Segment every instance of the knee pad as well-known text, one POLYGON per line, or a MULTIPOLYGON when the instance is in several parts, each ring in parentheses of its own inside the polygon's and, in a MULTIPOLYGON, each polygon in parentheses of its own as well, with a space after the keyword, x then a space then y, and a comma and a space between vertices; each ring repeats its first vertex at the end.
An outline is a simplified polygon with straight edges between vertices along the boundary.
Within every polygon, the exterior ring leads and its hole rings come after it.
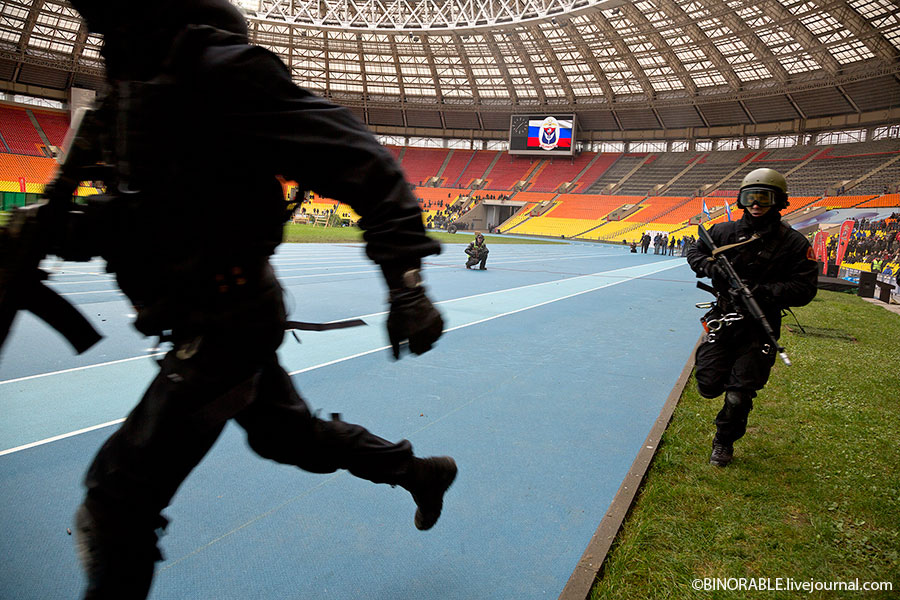
POLYGON ((742 390, 728 390, 725 394, 725 400, 724 404, 726 409, 729 414, 736 417, 739 416, 745 417, 751 411, 753 406, 752 400, 754 393, 742 390))

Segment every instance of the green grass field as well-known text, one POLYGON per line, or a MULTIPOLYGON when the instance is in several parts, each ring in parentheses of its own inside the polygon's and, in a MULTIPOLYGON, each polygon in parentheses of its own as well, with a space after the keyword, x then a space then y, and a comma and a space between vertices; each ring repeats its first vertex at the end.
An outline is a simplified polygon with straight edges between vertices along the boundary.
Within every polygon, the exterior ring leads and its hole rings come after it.
POLYGON ((768 385, 755 400, 747 435, 735 445, 735 461, 724 470, 707 464, 720 399, 708 400, 699 397, 692 377, 682 396, 633 507, 590 594, 591 600, 675 598, 900 598, 900 413, 900 316, 848 294, 821 291, 809 306, 794 310, 807 332, 803 334, 790 316, 785 318, 782 339, 795 365, 776 364, 768 385), (893 592, 707 591, 692 589, 694 578, 752 578, 792 578, 795 582, 884 581, 893 583, 893 592))
MULTIPOLYGON (((284 242, 309 243, 344 243, 363 242, 362 231, 355 227, 318 227, 302 224, 288 224, 285 228, 284 242)), ((485 236, 487 244, 555 244, 564 243, 550 240, 513 238, 489 234, 485 236)), ((455 234, 429 231, 428 235, 442 243, 468 243, 474 239, 474 232, 459 232, 455 234)))

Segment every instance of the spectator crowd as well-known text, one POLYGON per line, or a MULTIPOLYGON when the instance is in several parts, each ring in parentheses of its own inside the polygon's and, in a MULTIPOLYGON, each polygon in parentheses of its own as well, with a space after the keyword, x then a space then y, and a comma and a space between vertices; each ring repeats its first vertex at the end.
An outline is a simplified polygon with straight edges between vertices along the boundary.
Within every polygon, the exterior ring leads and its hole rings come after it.
MULTIPOLYGON (((879 220, 861 219, 853 219, 855 223, 842 263, 866 264, 872 272, 894 275, 900 262, 900 213, 894 212, 888 218, 879 220)), ((830 235, 827 245, 827 249, 829 261, 833 261, 837 255, 838 235, 830 235)))

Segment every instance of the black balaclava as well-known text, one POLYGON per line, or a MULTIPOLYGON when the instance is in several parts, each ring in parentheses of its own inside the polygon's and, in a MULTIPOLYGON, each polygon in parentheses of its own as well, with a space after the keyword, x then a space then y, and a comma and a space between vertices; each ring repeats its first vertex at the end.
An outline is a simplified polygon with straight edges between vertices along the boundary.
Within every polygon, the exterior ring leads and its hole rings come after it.
POLYGON ((72 5, 86 21, 89 31, 104 35, 104 46, 102 52, 106 62, 109 79, 145 79, 153 76, 168 56, 176 36, 189 25, 206 25, 241 36, 246 40, 247 26, 244 16, 227 0, 160 0, 155 2, 136 0, 69 0, 72 5))
POLYGON ((754 231, 763 231, 770 227, 774 223, 781 221, 781 206, 775 205, 763 215, 759 217, 752 216, 748 209, 744 209, 743 217, 754 231))

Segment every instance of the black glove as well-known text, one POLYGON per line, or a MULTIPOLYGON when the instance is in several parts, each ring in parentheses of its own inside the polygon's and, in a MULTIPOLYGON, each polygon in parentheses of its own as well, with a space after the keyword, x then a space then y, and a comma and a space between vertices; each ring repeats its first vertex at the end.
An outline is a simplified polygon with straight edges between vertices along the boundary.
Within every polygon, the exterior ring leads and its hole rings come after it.
POLYGON ((408 287, 390 290, 390 311, 387 321, 387 328, 394 359, 400 359, 400 345, 402 341, 409 339, 409 349, 413 354, 420 355, 430 350, 434 342, 442 335, 443 327, 443 320, 440 314, 425 294, 424 288, 419 285, 415 287, 408 287))
POLYGON ((709 262, 706 266, 705 271, 707 276, 711 279, 712 285, 718 292, 725 294, 729 294, 732 290, 729 278, 725 269, 715 262, 709 262))
POLYGON ((751 292, 757 302, 761 305, 771 306, 776 304, 776 301, 769 286, 764 284, 760 284, 751 288, 751 292))

